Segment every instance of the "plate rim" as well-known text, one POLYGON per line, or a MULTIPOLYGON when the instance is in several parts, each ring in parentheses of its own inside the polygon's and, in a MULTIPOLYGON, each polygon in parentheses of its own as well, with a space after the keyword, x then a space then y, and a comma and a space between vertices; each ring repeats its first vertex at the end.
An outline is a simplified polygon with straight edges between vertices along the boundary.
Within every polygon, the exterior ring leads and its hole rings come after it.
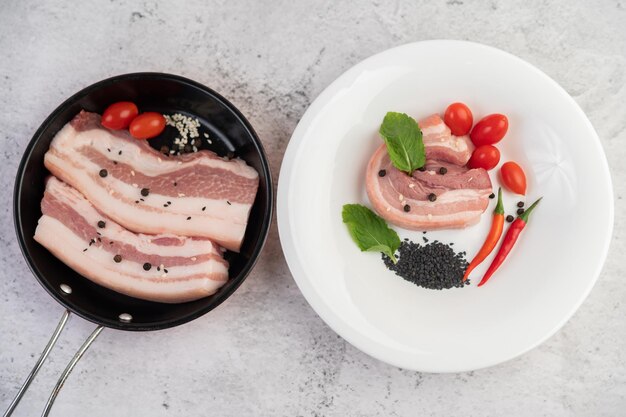
POLYGON ((277 223, 280 243, 289 269, 296 284, 309 305, 331 329, 354 347, 374 358, 393 366, 422 372, 443 373, 464 372, 487 368, 515 359, 542 344, 562 328, 574 315, 587 298, 598 279, 606 262, 614 228, 614 191, 607 158, 598 134, 581 107, 562 86, 540 69, 521 58, 508 52, 492 46, 470 41, 437 39, 406 43, 381 51, 362 60, 349 68, 332 81, 315 99, 306 110, 292 134, 284 155, 279 174, 276 198, 277 223), (603 178, 608 184, 609 212, 608 230, 603 243, 602 253, 595 271, 578 300, 555 326, 543 337, 511 356, 494 360, 487 360, 477 366, 472 366, 449 368, 438 366, 413 366, 398 358, 391 356, 385 357, 380 348, 370 342, 371 338, 365 336, 351 327, 328 307, 311 286, 296 253, 289 221, 288 191, 292 182, 292 173, 296 156, 305 136, 313 121, 328 103, 337 93, 337 87, 341 85, 354 74, 359 72, 371 62, 383 55, 396 53, 401 50, 414 48, 426 44, 444 46, 454 45, 462 47, 481 48, 513 60, 544 78, 562 95, 574 105, 575 110, 593 134, 591 140, 600 152, 603 178))

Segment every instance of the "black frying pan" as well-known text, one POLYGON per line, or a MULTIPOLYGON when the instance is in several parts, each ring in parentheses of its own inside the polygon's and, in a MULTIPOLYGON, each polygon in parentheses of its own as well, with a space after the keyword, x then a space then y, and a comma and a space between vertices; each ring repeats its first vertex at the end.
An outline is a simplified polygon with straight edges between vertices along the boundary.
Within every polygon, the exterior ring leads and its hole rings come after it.
MULTIPOLYGON (((104 327, 135 331, 158 330, 179 325, 199 317, 215 308, 235 291, 251 271, 264 245, 272 218, 273 194, 270 169, 261 142, 247 120, 231 103, 211 89, 183 77, 159 73, 132 73, 118 76, 101 81, 80 91, 61 104, 41 125, 27 147, 18 169, 14 194, 14 218, 18 240, 24 256, 34 275, 47 292, 68 310, 59 324, 51 340, 5 416, 10 414, 40 367, 63 327, 70 311, 99 326, 77 354, 62 376, 46 407, 45 416, 68 374, 89 345, 104 327), (117 101, 134 101, 141 111, 155 111, 167 114, 182 113, 197 117, 212 139, 212 145, 203 141, 202 148, 211 149, 220 155, 239 156, 258 171, 260 180, 258 192, 252 208, 247 229, 240 253, 227 252, 225 256, 229 263, 229 281, 214 295, 188 303, 168 304, 140 300, 117 293, 95 284, 75 272, 32 239, 41 214, 40 205, 44 190, 44 180, 49 174, 43 163, 43 158, 55 134, 82 109, 100 113, 109 105, 117 101)), ((163 144, 170 143, 176 133, 174 129, 168 128, 161 136, 149 142, 158 150, 163 144)))

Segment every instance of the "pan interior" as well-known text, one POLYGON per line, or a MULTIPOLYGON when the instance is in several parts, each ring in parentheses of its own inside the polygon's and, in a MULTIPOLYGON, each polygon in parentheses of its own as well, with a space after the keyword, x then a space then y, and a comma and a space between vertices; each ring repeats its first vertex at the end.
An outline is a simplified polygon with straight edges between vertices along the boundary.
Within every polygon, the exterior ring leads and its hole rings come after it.
MULTIPOLYGON (((77 93, 57 108, 40 127, 27 147, 17 174, 14 199, 15 224, 22 251, 33 273, 48 292, 68 309, 90 321, 110 327, 126 330, 155 330, 182 324, 210 311, 228 297, 243 281, 253 266, 264 244, 271 220, 272 194, 269 166, 259 140, 250 125, 235 107, 218 94, 199 84, 181 77, 157 73, 140 73, 123 75, 99 82, 77 93), (41 215, 40 204, 43 195, 45 178, 50 175, 43 163, 43 158, 55 134, 82 109, 100 113, 109 105, 118 101, 134 101, 141 111, 156 111, 166 114, 182 113, 198 118, 201 124, 201 131, 209 134, 212 144, 208 143, 202 135, 202 148, 212 150, 222 156, 231 155, 240 157, 259 172, 259 189, 250 214, 249 223, 240 253, 226 252, 226 258, 230 264, 228 282, 215 295, 191 302, 179 304, 166 304, 140 300, 117 293, 95 284, 75 272, 60 261, 32 238, 41 215), (130 323, 120 320, 119 315, 124 313, 132 315, 130 323), (60 289, 63 283, 72 289, 70 295, 60 289)), ((168 128, 162 137, 149 141, 158 150, 163 143, 169 143, 176 132, 174 128, 168 128)))

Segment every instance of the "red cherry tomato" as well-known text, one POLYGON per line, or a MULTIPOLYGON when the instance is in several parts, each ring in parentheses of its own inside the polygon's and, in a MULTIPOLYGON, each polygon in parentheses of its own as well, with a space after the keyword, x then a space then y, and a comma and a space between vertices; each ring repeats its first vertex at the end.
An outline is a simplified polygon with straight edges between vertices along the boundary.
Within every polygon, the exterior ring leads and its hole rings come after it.
POLYGON ((517 194, 525 195, 526 191, 526 178, 524 172, 520 166, 516 163, 511 161, 503 164, 500 170, 500 174, 503 185, 509 190, 517 194))
POLYGON ((105 127, 113 130, 126 129, 138 114, 138 108, 133 102, 117 102, 107 107, 101 118, 101 124, 105 127))
POLYGON ((476 148, 468 162, 468 167, 473 168, 482 168, 486 170, 490 170, 494 168, 499 162, 500 158, 500 154, 499 150, 495 147, 491 145, 484 145, 476 148))
POLYGON ((450 105, 447 108, 444 115, 444 122, 450 129, 453 135, 458 136, 462 136, 468 134, 472 128, 473 120, 472 112, 470 110, 465 104, 457 102, 450 105))
POLYGON ((164 117, 162 114, 155 112, 145 112, 136 117, 130 124, 129 131, 132 136, 137 139, 149 139, 157 136, 164 130, 166 122, 164 117))
POLYGON ((501 114, 493 114, 486 116, 477 123, 471 131, 470 137, 475 146, 492 145, 500 141, 505 135, 508 129, 508 120, 506 116, 501 114))

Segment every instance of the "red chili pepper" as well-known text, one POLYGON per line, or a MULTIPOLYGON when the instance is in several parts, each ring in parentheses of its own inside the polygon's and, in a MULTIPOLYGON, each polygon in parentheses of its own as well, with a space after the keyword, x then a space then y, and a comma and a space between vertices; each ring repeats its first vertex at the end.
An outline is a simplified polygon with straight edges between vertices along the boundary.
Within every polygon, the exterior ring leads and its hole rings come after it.
POLYGON ((500 238, 503 230, 504 218, 504 212, 502 200, 502 191, 499 187, 498 194, 498 201, 493 214, 493 218, 490 230, 482 246, 470 263, 464 275, 463 280, 464 282, 466 280, 472 270, 477 266, 492 252, 500 238))
POLYGON ((500 267, 515 244, 521 232, 527 224, 530 214, 542 198, 540 198, 532 204, 528 209, 518 216, 516 220, 511 224, 496 255, 484 276, 478 285, 479 287, 485 284, 490 278, 496 270, 500 267))

